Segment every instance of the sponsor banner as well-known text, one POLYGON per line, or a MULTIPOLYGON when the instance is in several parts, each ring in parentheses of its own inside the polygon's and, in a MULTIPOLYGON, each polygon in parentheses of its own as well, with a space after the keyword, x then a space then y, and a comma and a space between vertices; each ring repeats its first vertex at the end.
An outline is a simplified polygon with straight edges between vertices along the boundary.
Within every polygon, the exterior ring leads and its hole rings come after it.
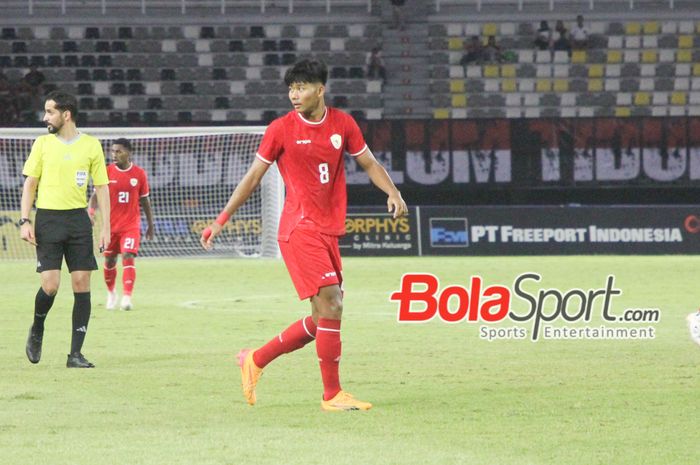
POLYGON ((582 207, 568 206, 492 207, 420 207, 422 255, 531 255, 604 254, 700 254, 700 205, 694 206, 618 206, 582 207))
POLYGON ((339 247, 343 256, 400 256, 407 255, 412 256, 419 255, 418 245, 417 208, 409 208, 409 216, 394 219, 391 214, 387 213, 386 208, 376 207, 366 207, 364 208, 348 208, 346 220, 346 235, 340 238, 339 247))

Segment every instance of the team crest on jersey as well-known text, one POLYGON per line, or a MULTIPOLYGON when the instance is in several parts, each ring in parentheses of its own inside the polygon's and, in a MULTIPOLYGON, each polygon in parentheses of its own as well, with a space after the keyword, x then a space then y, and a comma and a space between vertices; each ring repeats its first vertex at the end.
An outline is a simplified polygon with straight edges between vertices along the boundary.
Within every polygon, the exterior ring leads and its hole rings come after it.
POLYGON ((130 183, 132 187, 136 187, 138 183, 138 182, 137 178, 130 178, 130 183))
POLYGON ((83 187, 87 182, 88 177, 88 173, 85 171, 76 171, 75 180, 78 187, 83 187))
POLYGON ((340 149, 342 144, 342 137, 338 134, 333 134, 330 138, 330 140, 332 144, 335 149, 340 149))

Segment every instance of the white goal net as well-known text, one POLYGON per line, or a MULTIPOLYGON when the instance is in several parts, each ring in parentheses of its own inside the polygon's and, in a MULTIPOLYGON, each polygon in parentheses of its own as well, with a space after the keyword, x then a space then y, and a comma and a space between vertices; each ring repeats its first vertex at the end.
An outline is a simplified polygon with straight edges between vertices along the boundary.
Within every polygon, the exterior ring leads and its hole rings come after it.
MULTIPOLYGON (((265 127, 179 127, 174 128, 81 128, 82 132, 98 137, 102 142, 107 163, 111 163, 109 150, 113 140, 124 137, 133 142, 132 160, 147 172, 150 188, 150 199, 154 216, 155 238, 151 241, 142 239, 139 255, 168 257, 209 255, 247 257, 278 257, 278 248, 276 238, 278 223, 284 196, 281 178, 275 164, 269 169, 260 187, 229 221, 216 241, 213 251, 205 252, 198 241, 202 231, 220 212, 253 160, 265 127)), ((21 194, 23 182, 22 169, 35 137, 47 133, 44 128, 32 129, 0 129, 0 260, 35 258, 34 248, 21 240, 16 223, 19 219, 21 194)), ((142 213, 142 231, 145 231, 146 221, 142 213)))

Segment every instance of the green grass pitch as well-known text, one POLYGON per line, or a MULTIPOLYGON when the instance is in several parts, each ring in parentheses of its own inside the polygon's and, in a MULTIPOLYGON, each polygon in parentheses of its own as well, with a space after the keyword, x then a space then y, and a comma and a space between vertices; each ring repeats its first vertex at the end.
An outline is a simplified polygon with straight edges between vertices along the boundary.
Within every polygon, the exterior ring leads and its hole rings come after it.
POLYGON ((48 320, 41 363, 31 366, 23 352, 38 280, 31 262, 0 262, 2 309, 0 315, 0 462, 4 465, 162 465, 314 464, 627 465, 688 465, 698 463, 700 348, 689 340, 684 317, 700 303, 697 273, 700 257, 654 257, 399 258, 345 259, 345 301, 341 379, 344 389, 375 404, 371 412, 325 413, 320 411, 321 384, 314 345, 282 357, 268 367, 258 387, 258 404, 250 408, 241 396, 235 354, 242 347, 258 347, 308 311, 308 303, 298 301, 281 260, 139 260, 133 312, 105 311, 105 292, 100 273, 93 274, 93 314, 83 353, 98 366, 93 370, 69 370, 64 367, 69 344, 72 295, 67 272, 48 320), (478 324, 433 322, 410 325, 397 323, 397 304, 388 300, 406 271, 431 272, 440 278, 441 285, 458 284, 468 287, 471 275, 482 275, 486 284, 511 284, 519 272, 532 271, 543 274, 542 288, 600 288, 611 272, 624 295, 615 299, 615 307, 660 308, 661 316, 655 340, 486 341, 479 338, 478 324))

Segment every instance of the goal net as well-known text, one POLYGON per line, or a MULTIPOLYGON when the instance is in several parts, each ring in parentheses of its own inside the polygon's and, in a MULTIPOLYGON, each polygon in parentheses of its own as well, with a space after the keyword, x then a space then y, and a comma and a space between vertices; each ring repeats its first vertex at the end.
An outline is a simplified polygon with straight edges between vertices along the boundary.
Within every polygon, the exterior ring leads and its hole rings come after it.
MULTIPOLYGON (((279 255, 276 236, 284 195, 282 182, 276 165, 271 166, 258 189, 230 220, 216 240, 214 249, 209 252, 202 249, 199 240, 202 231, 219 213, 252 162, 264 131, 265 127, 179 127, 175 128, 82 128, 81 131, 99 138, 102 143, 107 163, 111 163, 109 150, 113 140, 124 137, 133 142, 132 161, 146 170, 150 187, 150 200, 154 216, 155 238, 151 242, 142 238, 139 255, 167 257, 197 256, 274 257, 279 255)), ((22 169, 35 137, 46 133, 45 128, 33 129, 0 129, 0 259, 18 259, 35 258, 34 248, 19 238, 19 229, 16 225, 20 214, 20 204, 23 181, 22 169)), ((145 232, 146 220, 142 213, 142 232, 145 232)), ((102 227, 98 216, 95 231, 102 227)))

